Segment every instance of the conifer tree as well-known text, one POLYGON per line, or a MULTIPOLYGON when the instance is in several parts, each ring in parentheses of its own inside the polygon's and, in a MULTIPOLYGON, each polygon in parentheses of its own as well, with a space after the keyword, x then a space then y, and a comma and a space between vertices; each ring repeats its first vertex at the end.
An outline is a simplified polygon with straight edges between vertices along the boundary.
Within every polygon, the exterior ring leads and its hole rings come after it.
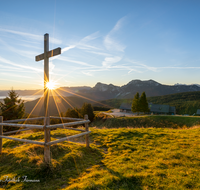
POLYGON ((144 112, 149 112, 150 110, 149 109, 147 100, 145 92, 143 92, 140 98, 140 111, 146 113, 144 112))
POLYGON ((78 118, 82 117, 81 116, 81 112, 80 114, 81 110, 77 108, 73 108, 75 109, 68 108, 65 114, 65 117, 78 118))
POLYGON ((93 108, 91 104, 89 103, 84 103, 81 109, 81 113, 84 118, 85 113, 86 114, 88 115, 88 119, 92 122, 94 118, 94 116, 95 116, 93 112, 93 108))
MULTIPOLYGON (((9 96, 4 99, 3 98, 4 103, 0 102, 1 115, 3 116, 3 120, 10 120, 19 119, 23 118, 23 117, 25 113, 24 101, 20 99, 19 100, 19 96, 14 90, 10 90, 12 91, 9 91, 8 95, 9 96)), ((4 132, 9 131, 16 130, 16 127, 12 127, 8 126, 3 128, 4 132)))
POLYGON ((137 112, 137 115, 140 111, 140 101, 139 94, 137 91, 136 95, 135 95, 133 100, 132 103, 131 111, 133 112, 137 112))
POLYGON ((4 120, 8 120, 19 119, 23 117, 25 113, 24 101, 20 99, 19 100, 19 95, 12 89, 13 90, 9 91, 8 96, 3 101, 5 102, 3 103, 0 102, 0 107, 2 114, 4 120))

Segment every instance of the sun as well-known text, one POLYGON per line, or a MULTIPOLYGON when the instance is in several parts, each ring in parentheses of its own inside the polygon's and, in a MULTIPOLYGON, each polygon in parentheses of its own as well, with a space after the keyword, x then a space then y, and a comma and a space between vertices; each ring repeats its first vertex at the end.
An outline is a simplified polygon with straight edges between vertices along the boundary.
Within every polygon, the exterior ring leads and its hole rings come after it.
POLYGON ((48 83, 47 81, 46 87, 51 90, 55 89, 55 84, 56 86, 55 82, 49 81, 48 83))

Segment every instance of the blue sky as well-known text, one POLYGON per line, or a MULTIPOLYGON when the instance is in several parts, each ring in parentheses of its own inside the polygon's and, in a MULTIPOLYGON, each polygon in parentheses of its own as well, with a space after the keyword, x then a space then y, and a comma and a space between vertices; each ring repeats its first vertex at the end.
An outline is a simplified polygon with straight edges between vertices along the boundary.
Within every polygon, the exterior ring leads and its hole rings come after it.
POLYGON ((121 86, 134 79, 147 80, 152 79, 163 84, 172 85, 176 83, 189 84, 200 84, 199 80, 200 66, 200 1, 196 0, 181 1, 173 0, 169 1, 139 0, 50 0, 36 0, 32 1, 18 0, 0 1, 0 90, 19 89, 38 89, 43 88, 43 61, 35 62, 35 56, 43 53, 43 39, 45 33, 49 33, 50 41, 50 50, 61 46, 62 54, 56 57, 50 58, 50 80, 57 81, 58 86, 82 86, 84 85, 93 87, 98 82, 121 86))

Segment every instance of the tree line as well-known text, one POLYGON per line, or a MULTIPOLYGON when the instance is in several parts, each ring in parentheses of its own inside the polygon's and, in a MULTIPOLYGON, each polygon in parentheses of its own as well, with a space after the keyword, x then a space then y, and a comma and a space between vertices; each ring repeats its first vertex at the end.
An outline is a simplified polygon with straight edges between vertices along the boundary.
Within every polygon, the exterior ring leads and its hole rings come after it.
POLYGON ((135 95, 133 100, 132 103, 131 111, 133 112, 137 112, 138 115, 139 113, 140 112, 144 112, 142 113, 149 112, 150 112, 150 109, 149 109, 147 100, 145 92, 144 91, 140 97, 138 92, 137 91, 136 95, 135 95))
MULTIPOLYGON (((24 101, 21 99, 20 99, 18 94, 12 89, 12 90, 8 92, 8 96, 2 100, 4 101, 2 102, 0 102, 0 115, 2 115, 4 121, 9 120, 21 119, 22 118, 26 115, 25 110, 24 101)), ((84 103, 81 109, 76 108, 72 109, 70 108, 65 112, 67 113, 63 113, 62 116, 76 118, 83 118, 85 114, 87 114, 90 121, 92 122, 94 118, 93 108, 91 104, 89 103, 84 103)), ((6 131, 9 131, 17 128, 14 127, 6 127, 6 131)), ((98 110, 98 107, 97 108, 98 110)))
POLYGON ((66 117, 77 118, 83 118, 86 113, 88 115, 88 119, 92 122, 94 119, 94 115, 95 117, 93 110, 94 112, 94 110, 91 104, 89 103, 84 103, 82 107, 80 108, 68 108, 64 116, 66 117))

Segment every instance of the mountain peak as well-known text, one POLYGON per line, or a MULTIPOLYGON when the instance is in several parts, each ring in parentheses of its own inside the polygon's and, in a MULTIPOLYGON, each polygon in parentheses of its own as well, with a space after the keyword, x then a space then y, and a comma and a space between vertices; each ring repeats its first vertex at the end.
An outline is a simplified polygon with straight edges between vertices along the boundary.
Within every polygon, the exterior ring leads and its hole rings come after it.
POLYGON ((105 91, 109 90, 112 91, 119 90, 117 89, 121 87, 115 86, 112 84, 107 85, 109 84, 103 84, 105 83, 98 82, 94 87, 93 89, 100 91, 105 91))
POLYGON ((142 81, 137 79, 135 80, 130 81, 127 85, 132 85, 141 86, 148 85, 153 86, 157 86, 161 84, 151 79, 146 81, 142 81))

